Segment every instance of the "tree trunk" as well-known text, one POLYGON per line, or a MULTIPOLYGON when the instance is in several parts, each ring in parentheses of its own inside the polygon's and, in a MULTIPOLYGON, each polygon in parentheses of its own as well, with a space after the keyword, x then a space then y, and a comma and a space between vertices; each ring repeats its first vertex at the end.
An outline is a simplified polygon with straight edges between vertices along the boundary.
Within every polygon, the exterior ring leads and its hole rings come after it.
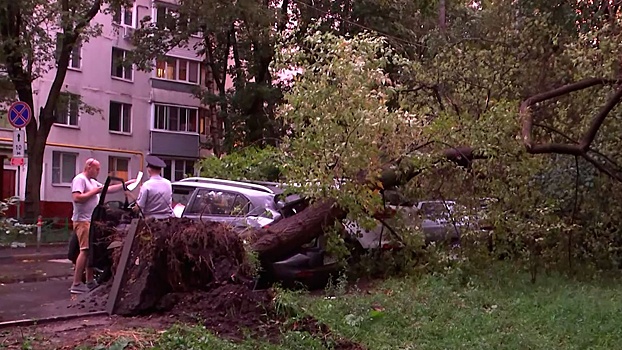
POLYGON ((26 181, 25 196, 25 217, 32 220, 40 214, 40 189, 42 181, 43 161, 44 152, 45 148, 46 138, 36 138, 32 142, 28 141, 28 165, 26 181))
POLYGON ((446 5, 445 0, 440 0, 439 3, 439 26, 441 33, 445 34, 446 30, 446 5))
POLYGON ((259 237, 254 241, 251 247, 258 255, 261 261, 266 262, 273 262, 288 256, 303 245, 318 237, 323 233, 325 228, 329 227, 337 221, 345 218, 346 213, 337 206, 335 200, 331 199, 325 199, 314 204, 293 216, 282 220, 260 233, 259 237))

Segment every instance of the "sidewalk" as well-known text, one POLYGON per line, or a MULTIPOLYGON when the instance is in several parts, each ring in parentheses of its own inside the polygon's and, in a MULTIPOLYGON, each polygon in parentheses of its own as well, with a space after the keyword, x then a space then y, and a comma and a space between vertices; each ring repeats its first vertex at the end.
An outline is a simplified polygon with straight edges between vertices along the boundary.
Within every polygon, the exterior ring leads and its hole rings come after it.
POLYGON ((29 282, 38 282, 50 280, 64 279, 73 276, 73 264, 66 259, 52 260, 48 261, 24 260, 0 264, 0 284, 26 283, 29 282))
POLYGON ((0 247, 0 264, 9 264, 17 261, 26 260, 33 260, 38 261, 56 259, 67 259, 68 244, 68 243, 47 244, 41 245, 39 253, 37 252, 36 245, 31 245, 26 247, 20 248, 0 247))

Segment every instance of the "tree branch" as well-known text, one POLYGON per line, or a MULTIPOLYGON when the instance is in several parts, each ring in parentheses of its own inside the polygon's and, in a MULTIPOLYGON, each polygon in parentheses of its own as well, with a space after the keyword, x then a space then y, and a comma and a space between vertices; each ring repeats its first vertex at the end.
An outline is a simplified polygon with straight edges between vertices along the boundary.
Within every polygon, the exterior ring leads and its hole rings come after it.
POLYGON ((587 152, 591 145, 604 121, 613 108, 618 105, 622 97, 622 88, 619 88, 610 98, 607 102, 595 117, 594 117, 586 134, 579 144, 583 152, 587 152))
MULTIPOLYGON (((78 41, 82 31, 98 13, 101 7, 102 0, 96 0, 93 4, 72 29, 69 23, 62 23, 63 33, 61 44, 61 48, 58 59, 56 72, 50 89, 46 103, 40 116, 40 122, 42 130, 46 136, 52 126, 54 119, 53 110, 57 103, 66 75, 70 57, 74 47, 78 41)), ((61 5, 63 13, 70 10, 68 1, 64 0, 61 5)))
POLYGON ((618 88, 601 109, 597 115, 593 117, 588 130, 578 142, 566 135, 550 127, 546 128, 566 138, 570 143, 565 144, 561 143, 554 143, 534 144, 532 136, 533 126, 536 125, 533 120, 533 116, 530 112, 530 107, 540 102, 558 97, 599 85, 616 85, 621 82, 615 79, 589 78, 578 82, 562 86, 556 89, 533 96, 523 101, 520 106, 519 111, 519 115, 522 121, 522 133, 523 143, 527 151, 532 154, 548 154, 552 153, 573 155, 582 157, 593 165, 600 171, 617 180, 622 182, 622 176, 608 168, 588 154, 592 143, 604 121, 613 108, 619 104, 622 99, 622 88, 618 88))

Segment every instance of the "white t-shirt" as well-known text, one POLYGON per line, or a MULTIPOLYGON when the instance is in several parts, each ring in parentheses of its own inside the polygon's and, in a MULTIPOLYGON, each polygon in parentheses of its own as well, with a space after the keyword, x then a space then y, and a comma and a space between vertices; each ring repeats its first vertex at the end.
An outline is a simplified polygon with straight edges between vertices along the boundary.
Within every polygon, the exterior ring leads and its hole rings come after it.
MULTIPOLYGON (((73 210, 72 221, 91 221, 91 217, 94 210, 98 203, 100 197, 99 193, 82 203, 77 203, 73 200, 73 210)), ((86 193, 94 188, 104 186, 95 179, 88 179, 82 172, 81 174, 76 175, 72 181, 72 192, 86 193)))

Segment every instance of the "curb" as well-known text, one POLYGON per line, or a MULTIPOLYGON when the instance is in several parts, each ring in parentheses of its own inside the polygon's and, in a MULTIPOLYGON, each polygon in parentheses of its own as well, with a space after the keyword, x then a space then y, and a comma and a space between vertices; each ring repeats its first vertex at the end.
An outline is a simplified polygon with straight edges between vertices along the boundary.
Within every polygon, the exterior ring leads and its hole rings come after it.
POLYGON ((37 261, 57 259, 67 259, 67 253, 65 252, 62 253, 58 252, 56 253, 44 253, 36 254, 38 253, 26 254, 18 254, 12 255, 0 256, 0 264, 6 264, 15 262, 21 260, 33 260, 37 261))
MULTIPOLYGON (((43 249, 54 248, 63 247, 68 245, 68 241, 66 242, 61 242, 41 243, 39 248, 43 249)), ((13 248, 9 245, 0 245, 0 252, 4 251, 5 250, 18 250, 23 248, 13 248)), ((26 243, 26 247, 30 248, 35 247, 36 247, 36 242, 28 242, 30 243, 26 243)))
POLYGON ((27 276, 0 278, 0 284, 6 284, 4 285, 11 284, 25 283, 36 282, 45 282, 49 280, 62 280, 66 279, 69 280, 73 277, 71 275, 55 276, 28 275, 27 276))

